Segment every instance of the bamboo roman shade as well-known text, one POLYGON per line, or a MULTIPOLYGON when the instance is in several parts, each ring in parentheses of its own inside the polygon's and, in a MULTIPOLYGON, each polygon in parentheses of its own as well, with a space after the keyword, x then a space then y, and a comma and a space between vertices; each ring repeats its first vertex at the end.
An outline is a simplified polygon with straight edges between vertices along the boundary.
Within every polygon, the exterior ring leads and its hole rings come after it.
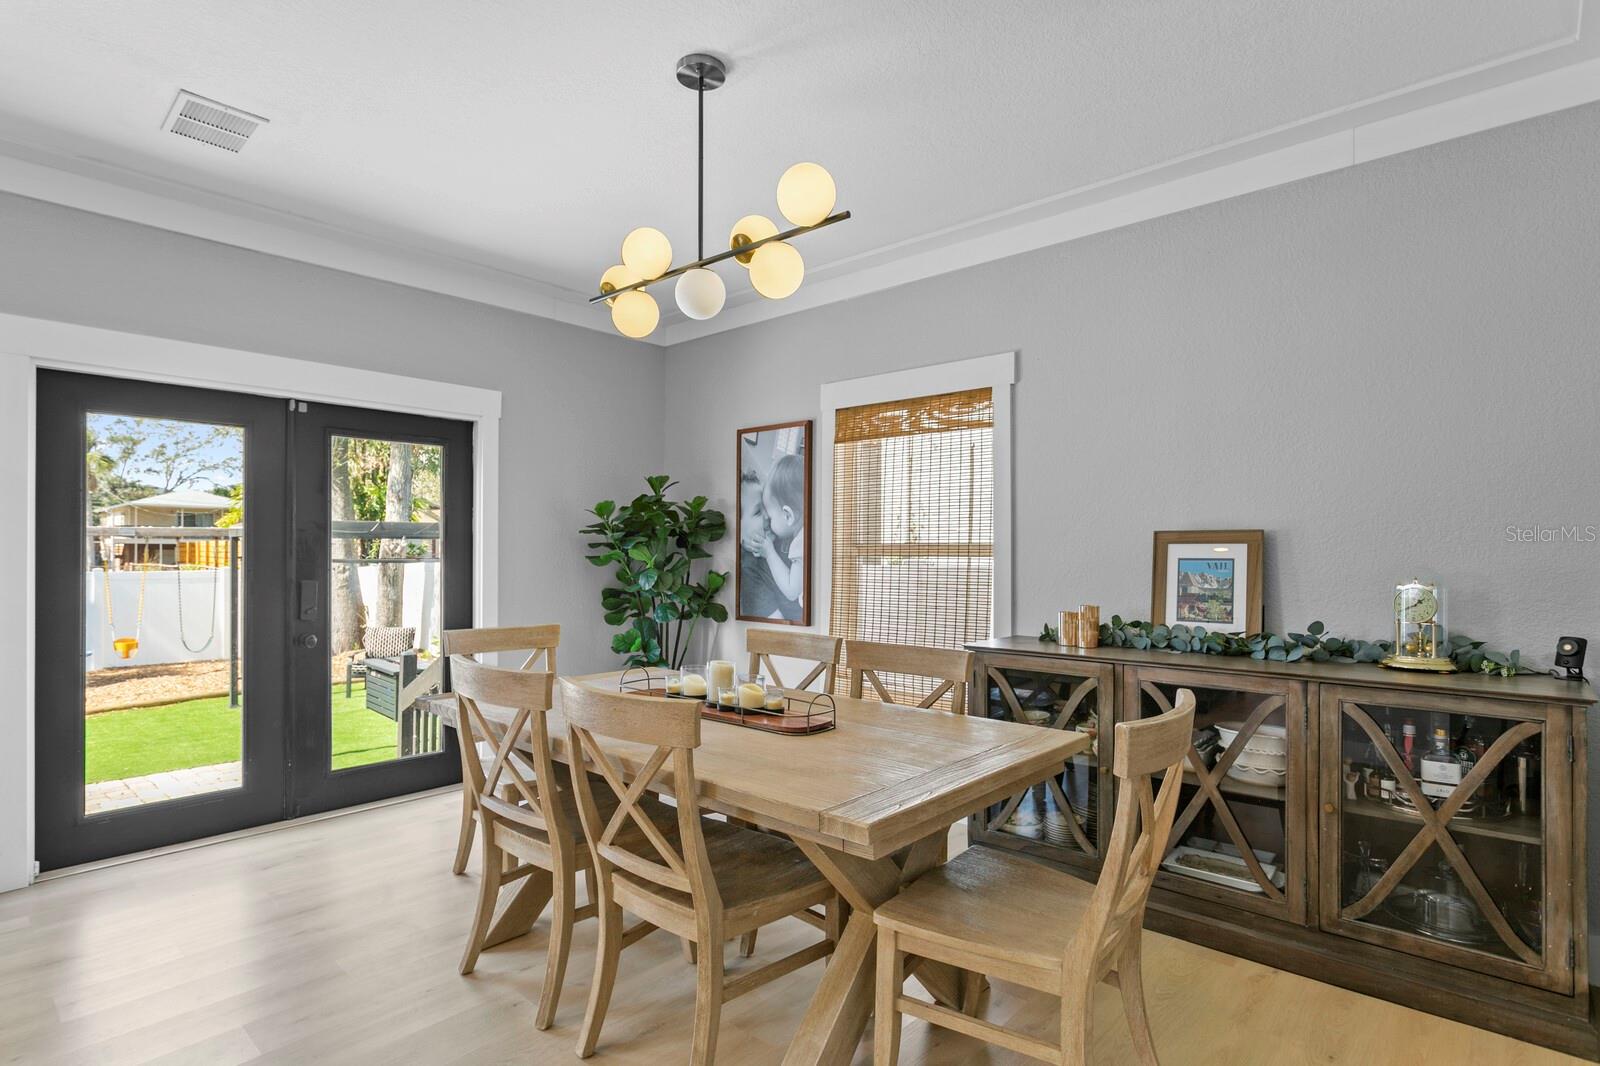
MULTIPOLYGON (((990 635, 993 586, 993 398, 987 388, 837 410, 833 476, 832 583, 829 632, 848 639, 955 648, 990 635)), ((936 683, 904 677, 883 678, 896 694, 922 698, 936 683)))

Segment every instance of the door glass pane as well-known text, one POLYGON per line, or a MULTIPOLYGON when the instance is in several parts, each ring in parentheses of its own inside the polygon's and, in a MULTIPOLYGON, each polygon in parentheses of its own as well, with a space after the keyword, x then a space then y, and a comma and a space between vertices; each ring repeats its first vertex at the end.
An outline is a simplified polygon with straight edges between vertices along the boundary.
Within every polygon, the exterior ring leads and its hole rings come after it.
POLYGON ((334 435, 331 441, 329 580, 332 770, 343 770, 442 750, 438 720, 415 707, 416 698, 441 687, 440 624, 443 607, 443 446, 334 435))
MULTIPOLYGON (((1186 684, 1196 697, 1193 748, 1185 765, 1183 786, 1171 846, 1161 865, 1169 873, 1282 904, 1286 885, 1288 770, 1290 761, 1284 696, 1186 684)), ((1147 717, 1171 709, 1180 685, 1141 682, 1141 713, 1147 717)))
POLYGON ((1527 962, 1543 951, 1543 834, 1541 801, 1542 734, 1535 723, 1385 705, 1344 703, 1341 718, 1342 906, 1348 919, 1527 962), (1418 799, 1443 816, 1453 855, 1433 841, 1415 862, 1402 856, 1423 828, 1418 799), (1387 886, 1383 882, 1398 863, 1404 872, 1387 886), (1463 781, 1487 763, 1481 782, 1463 781), (1514 744, 1495 744, 1515 730, 1514 744))
POLYGON ((243 486, 245 435, 242 427, 91 412, 86 417, 85 466, 86 487, 84 605, 84 811, 88 815, 242 787, 242 670, 239 635, 240 564, 245 538, 243 486))
POLYGON ((1062 773, 988 809, 986 817, 990 829, 1054 849, 1092 857, 1098 856, 1100 817, 1098 738, 1102 697, 1110 696, 1101 692, 1097 679, 1006 667, 992 669, 986 678, 987 716, 1041 728, 1070 729, 1087 733, 1095 738, 1088 750, 1070 757, 1062 773))

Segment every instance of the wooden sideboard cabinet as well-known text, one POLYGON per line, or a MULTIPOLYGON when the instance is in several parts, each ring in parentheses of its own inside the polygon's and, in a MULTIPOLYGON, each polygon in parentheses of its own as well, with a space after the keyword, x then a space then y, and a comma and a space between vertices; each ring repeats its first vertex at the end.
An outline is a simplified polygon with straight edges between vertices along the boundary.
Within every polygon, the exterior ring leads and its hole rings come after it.
POLYGON ((1075 728, 1096 734, 1096 746, 1054 778, 973 816, 969 829, 974 844, 1009 848, 1092 880, 1099 875, 1099 844, 1111 825, 1113 724, 1164 712, 1182 687, 1197 695, 1196 730, 1169 849, 1152 891, 1147 927, 1392 1001, 1600 1061, 1588 976, 1585 718, 1596 697, 1590 685, 1538 675, 1513 678, 1411 673, 1355 664, 1271 662, 1120 648, 1069 649, 1023 636, 976 642, 971 712, 1046 728, 1075 728))

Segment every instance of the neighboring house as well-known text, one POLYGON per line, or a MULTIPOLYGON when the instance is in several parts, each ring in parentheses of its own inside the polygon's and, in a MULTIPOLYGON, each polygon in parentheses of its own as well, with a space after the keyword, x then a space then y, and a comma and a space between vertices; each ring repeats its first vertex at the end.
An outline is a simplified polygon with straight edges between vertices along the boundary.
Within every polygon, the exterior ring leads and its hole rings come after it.
POLYGON ((100 552, 108 551, 122 568, 136 563, 226 565, 226 552, 221 548, 228 538, 225 533, 214 540, 170 537, 140 533, 124 536, 109 532, 117 527, 138 527, 142 529, 209 528, 215 526, 222 515, 234 507, 234 501, 227 497, 193 490, 178 490, 99 508, 102 535, 100 552))

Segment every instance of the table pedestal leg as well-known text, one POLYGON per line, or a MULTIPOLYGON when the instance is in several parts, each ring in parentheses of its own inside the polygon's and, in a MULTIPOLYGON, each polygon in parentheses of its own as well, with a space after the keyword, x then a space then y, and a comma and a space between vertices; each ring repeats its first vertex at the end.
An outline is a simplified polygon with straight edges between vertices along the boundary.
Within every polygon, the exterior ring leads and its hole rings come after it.
POLYGON ((536 868, 529 873, 494 922, 484 941, 484 948, 488 949, 528 933, 552 897, 552 875, 547 871, 536 868))
MULTIPOLYGON (((875 978, 876 932, 872 911, 940 861, 943 854, 945 834, 942 830, 912 845, 900 865, 893 859, 867 860, 796 838, 801 848, 851 907, 851 915, 817 990, 784 1059, 785 1066, 845 1066, 851 1061, 872 1010, 875 978)), ((927 960, 917 960, 915 977, 941 1004, 959 1008, 961 997, 961 972, 952 966, 927 960)))

